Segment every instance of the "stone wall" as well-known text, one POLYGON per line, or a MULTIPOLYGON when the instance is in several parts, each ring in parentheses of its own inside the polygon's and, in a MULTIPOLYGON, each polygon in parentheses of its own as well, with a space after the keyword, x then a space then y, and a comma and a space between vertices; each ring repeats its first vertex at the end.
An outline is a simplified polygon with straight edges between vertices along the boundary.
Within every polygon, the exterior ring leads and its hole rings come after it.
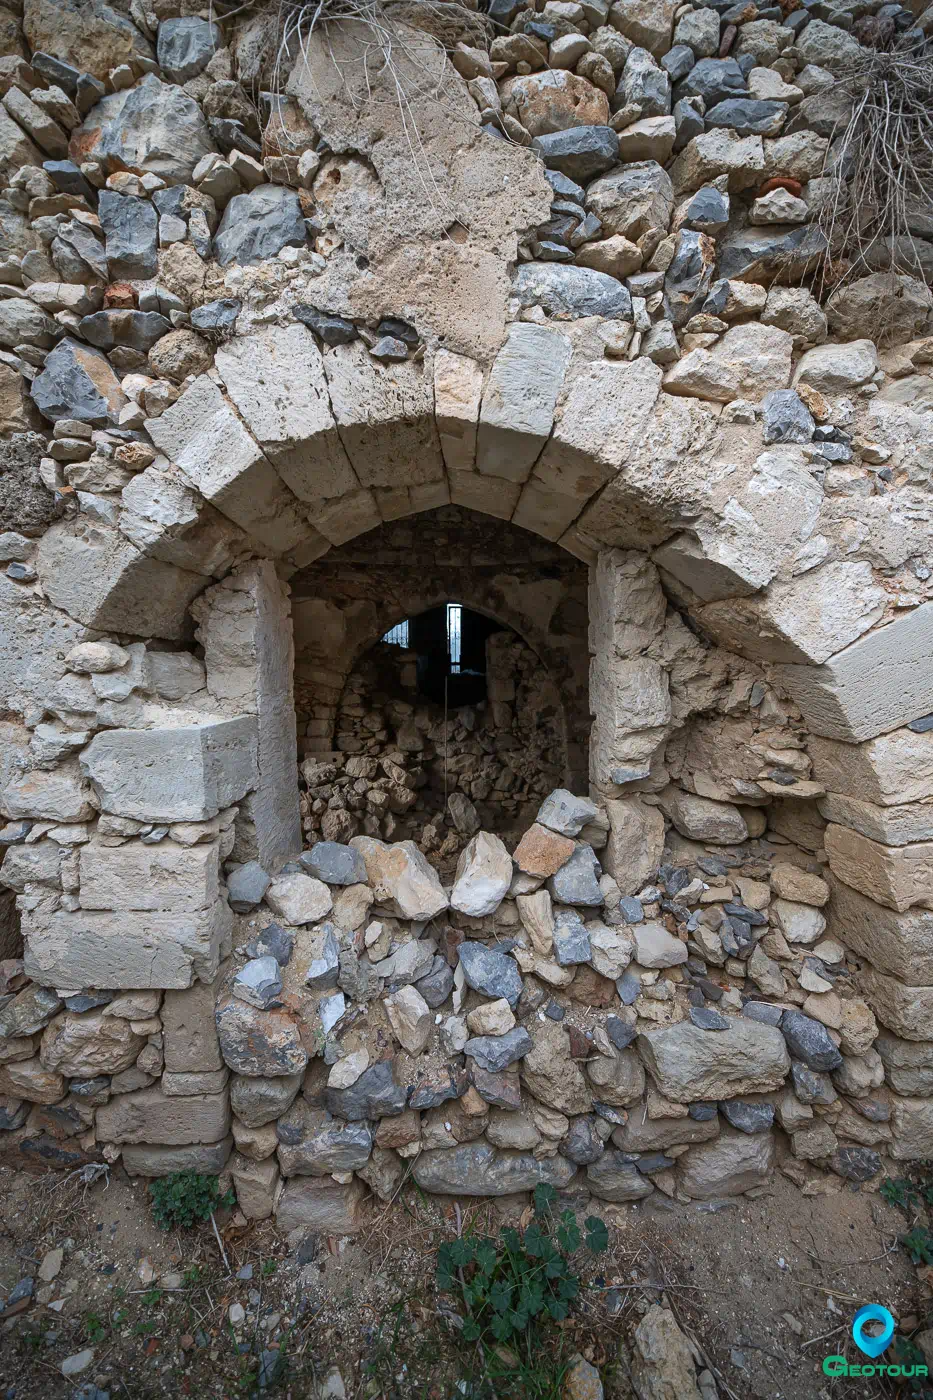
MULTIPOLYGON (((848 276, 822 241, 818 209, 844 174, 836 143, 846 65, 899 36, 926 61, 930 13, 870 4, 865 14, 656 4, 497 6, 497 23, 452 4, 447 49, 419 29, 406 30, 407 118, 350 23, 315 38, 275 97, 263 20, 220 3, 215 25, 165 0, 121 19, 25 0, 0 53, 0 422, 0 796, 3 884, 16 894, 26 953, 3 964, 0 1015, 0 1149, 12 1161, 70 1163, 101 1155, 133 1172, 230 1168, 246 1215, 277 1213, 282 1227, 354 1228, 365 1189, 390 1195, 407 1159, 424 1190, 512 1192, 544 1179, 609 1200, 671 1190, 690 1198, 760 1189, 776 1161, 796 1178, 876 1184, 890 1163, 933 1155, 931 888, 931 269, 928 210, 919 211, 910 267, 848 276), (302 852, 292 677, 333 708, 357 657, 411 606, 379 619, 393 560, 374 569, 369 547, 414 551, 450 506, 473 543, 467 512, 481 512, 495 551, 475 605, 516 629, 563 685, 570 770, 588 753, 588 797, 550 801, 512 852, 493 831, 475 834, 449 890, 414 846, 365 837, 302 852), (411 153, 410 120, 431 157, 430 184, 411 153)), ((460 595, 434 563, 429 602, 460 595)))

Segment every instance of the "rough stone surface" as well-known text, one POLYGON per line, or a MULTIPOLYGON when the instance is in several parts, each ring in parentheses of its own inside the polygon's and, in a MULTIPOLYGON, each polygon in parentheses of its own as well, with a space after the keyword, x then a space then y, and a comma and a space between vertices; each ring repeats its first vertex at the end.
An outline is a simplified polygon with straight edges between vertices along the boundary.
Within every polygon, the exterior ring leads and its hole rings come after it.
POLYGON ((697 1099, 725 1099, 744 1094, 769 1091, 780 1087, 790 1070, 790 1060, 781 1033, 774 1028, 737 1018, 727 1032, 709 1034, 686 1022, 664 1029, 642 1033, 638 1038, 639 1049, 662 1094, 673 1102, 688 1103, 697 1099))

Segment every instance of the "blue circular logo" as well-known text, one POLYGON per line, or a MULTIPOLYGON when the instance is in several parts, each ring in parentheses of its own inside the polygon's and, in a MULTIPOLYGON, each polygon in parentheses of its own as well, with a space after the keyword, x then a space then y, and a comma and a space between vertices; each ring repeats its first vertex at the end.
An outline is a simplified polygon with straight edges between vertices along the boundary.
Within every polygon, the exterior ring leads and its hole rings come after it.
POLYGON ((895 1321, 890 1311, 880 1305, 870 1304, 861 1308, 854 1316, 852 1327, 852 1334, 854 1342, 865 1355, 876 1359, 888 1347, 895 1330, 895 1321), (880 1321, 883 1325, 883 1329, 878 1336, 865 1335, 863 1329, 869 1321, 880 1321))

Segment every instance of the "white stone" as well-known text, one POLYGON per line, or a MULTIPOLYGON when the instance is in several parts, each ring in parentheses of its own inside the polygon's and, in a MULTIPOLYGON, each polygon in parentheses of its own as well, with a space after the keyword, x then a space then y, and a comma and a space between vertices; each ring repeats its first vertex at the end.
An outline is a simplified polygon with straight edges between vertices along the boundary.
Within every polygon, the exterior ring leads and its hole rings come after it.
POLYGON ((384 999, 384 1005, 395 1035, 405 1050, 414 1055, 420 1054, 429 1040, 433 1024, 433 1017, 427 1004, 415 987, 408 985, 384 999))
POLYGON ((479 421, 476 464, 479 473, 519 482, 525 481, 551 431, 556 403, 571 356, 571 341, 556 329, 529 323, 514 323, 509 327, 507 340, 492 366, 482 399, 479 421))
POLYGON ((80 757, 81 767, 93 784, 103 811, 139 820, 180 822, 208 820, 237 801, 257 783, 255 719, 247 716, 200 725, 148 730, 115 729, 98 733, 80 757))
POLYGON ((316 922, 326 917, 333 910, 330 888, 323 882, 305 874, 294 873, 281 876, 273 881, 266 892, 265 901, 273 911, 289 924, 300 926, 316 922))
POLYGON ((818 346, 806 352, 798 363, 793 382, 805 384, 818 391, 830 394, 844 394, 860 386, 872 378, 878 368, 877 350, 873 342, 868 340, 858 340, 843 344, 818 346))
POLYGON ((780 929, 788 943, 808 945, 815 942, 822 934, 826 927, 826 920, 820 910, 811 906, 779 898, 772 902, 771 910, 776 922, 776 926, 780 929))
POLYGON ((464 849, 458 861, 455 883, 451 895, 451 906, 459 912, 478 917, 494 913, 507 893, 512 879, 512 860, 500 838, 489 833, 479 831, 464 849))
POLYGON ((651 969, 663 969, 679 965, 686 962, 688 955, 687 945, 660 924, 647 922, 632 926, 631 931, 635 959, 640 966, 651 969))

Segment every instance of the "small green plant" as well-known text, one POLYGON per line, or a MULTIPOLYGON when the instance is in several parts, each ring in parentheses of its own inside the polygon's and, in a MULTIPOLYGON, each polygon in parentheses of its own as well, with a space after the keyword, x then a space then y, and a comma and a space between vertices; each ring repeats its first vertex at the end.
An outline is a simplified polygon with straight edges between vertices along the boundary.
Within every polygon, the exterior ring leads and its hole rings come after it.
MULTIPOLYGON (((567 1258, 581 1246, 581 1230, 572 1211, 564 1211, 555 1221, 551 1213, 556 1196, 554 1188, 540 1183, 535 1190, 535 1218, 522 1234, 511 1228, 502 1229, 499 1243, 486 1236, 468 1235, 445 1243, 438 1251, 436 1282, 442 1292, 460 1291, 467 1312, 461 1329, 464 1340, 493 1346, 529 1340, 529 1330, 540 1322, 565 1320, 581 1285, 567 1258)), ((585 1244, 594 1254, 604 1251, 608 1243, 608 1232, 602 1220, 592 1216, 585 1220, 585 1244)))
POLYGON ((96 1344, 102 1341, 106 1334, 106 1325, 99 1315, 93 1312, 89 1312, 85 1317, 84 1326, 85 1333, 89 1342, 93 1344, 96 1344))
POLYGON ((901 1178, 886 1178, 880 1188, 880 1194, 887 1203, 908 1213, 917 1207, 921 1201, 910 1179, 902 1176, 901 1178))
POLYGON ((221 1205, 233 1205, 232 1192, 221 1198, 217 1177, 194 1172, 179 1172, 153 1181, 149 1186, 153 1215, 158 1226, 165 1230, 191 1227, 198 1221, 207 1220, 221 1205))
POLYGON ((908 1232, 899 1236, 899 1241, 909 1254, 911 1261, 914 1265, 933 1265, 933 1231, 923 1225, 916 1225, 908 1232))
POLYGON ((264 1261, 261 1267, 261 1273, 262 1277, 270 1277, 275 1274, 278 1266, 276 1260, 270 1259, 264 1261))

